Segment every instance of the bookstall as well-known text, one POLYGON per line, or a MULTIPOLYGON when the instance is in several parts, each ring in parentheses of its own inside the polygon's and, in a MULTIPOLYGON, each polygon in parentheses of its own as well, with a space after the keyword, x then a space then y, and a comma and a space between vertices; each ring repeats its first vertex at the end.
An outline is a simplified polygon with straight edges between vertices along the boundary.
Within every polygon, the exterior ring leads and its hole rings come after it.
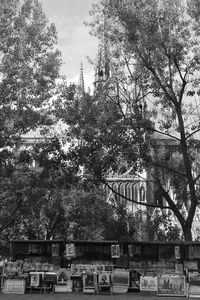
POLYGON ((74 241, 74 246, 76 254, 71 261, 71 267, 72 273, 79 273, 79 276, 85 272, 89 274, 97 273, 98 291, 103 290, 102 277, 105 270, 110 268, 110 286, 113 293, 138 292, 142 294, 148 294, 168 296, 186 296, 189 282, 189 276, 191 272, 200 272, 200 242, 144 242, 120 242, 115 241, 93 242, 74 241))
POLYGON ((70 277, 73 282, 73 292, 79 291, 77 292, 83 291, 83 293, 91 294, 112 293, 111 275, 115 266, 116 259, 120 256, 119 249, 120 251, 119 244, 115 241, 75 241, 72 243, 66 245, 66 254, 67 258, 71 258, 71 275, 70 277), (73 249, 73 251, 70 250, 73 249))
POLYGON ((11 241, 10 246, 12 261, 5 261, 3 268, 2 275, 2 291, 7 294, 10 293, 18 293, 33 292, 37 291, 42 292, 52 291, 54 288, 54 286, 57 282, 57 272, 61 266, 63 262, 63 257, 64 247, 63 240, 48 241, 36 240, 20 240, 16 241, 11 241))
POLYGON ((3 273, 2 288, 5 293, 44 292, 78 292, 98 294, 105 293, 113 294, 118 293, 137 292, 143 294, 148 294, 168 296, 183 296, 190 295, 190 299, 200 292, 199 284, 200 272, 200 242, 143 242, 94 241, 71 241, 58 240, 54 241, 12 241, 11 246, 13 261, 4 263, 3 273))

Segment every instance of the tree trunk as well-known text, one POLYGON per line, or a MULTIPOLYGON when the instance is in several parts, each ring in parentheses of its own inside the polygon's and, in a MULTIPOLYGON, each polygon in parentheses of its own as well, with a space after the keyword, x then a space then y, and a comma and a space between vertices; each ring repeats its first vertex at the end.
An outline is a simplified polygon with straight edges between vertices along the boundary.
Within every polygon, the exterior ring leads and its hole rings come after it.
POLYGON ((188 224, 183 228, 183 232, 185 241, 192 241, 192 237, 191 224, 189 226, 188 224))

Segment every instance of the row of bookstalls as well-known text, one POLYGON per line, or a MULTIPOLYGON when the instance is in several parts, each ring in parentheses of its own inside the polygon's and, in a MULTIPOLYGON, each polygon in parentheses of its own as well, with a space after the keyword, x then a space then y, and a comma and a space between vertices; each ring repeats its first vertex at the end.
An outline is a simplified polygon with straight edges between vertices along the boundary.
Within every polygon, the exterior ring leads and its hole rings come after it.
POLYGON ((118 293, 137 292, 143 294, 148 294, 174 296, 187 296, 191 298, 200 294, 200 242, 194 242, 131 242, 105 241, 75 241, 67 242, 63 240, 27 240, 19 241, 10 241, 11 260, 4 260, 1 283, 2 291, 6 294, 10 293, 57 292, 75 292, 99 294, 107 293, 111 294, 118 293))

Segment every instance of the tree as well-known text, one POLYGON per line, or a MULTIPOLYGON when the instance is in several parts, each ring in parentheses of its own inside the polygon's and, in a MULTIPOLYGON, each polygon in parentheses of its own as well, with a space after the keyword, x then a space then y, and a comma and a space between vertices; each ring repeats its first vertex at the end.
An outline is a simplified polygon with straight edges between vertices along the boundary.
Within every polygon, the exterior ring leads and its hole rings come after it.
POLYGON ((72 186, 76 184, 78 180, 76 173, 72 164, 67 160, 66 155, 59 140, 55 138, 35 145, 33 149, 26 149, 20 152, 20 157, 18 157, 18 164, 14 171, 4 185, 2 184, 0 192, 2 201, 6 204, 6 208, 2 207, 0 216, 1 226, 1 237, 8 240, 11 238, 27 237, 30 239, 47 239, 65 236, 67 220, 64 211, 64 199, 69 192, 72 186), (31 166, 34 161, 38 164, 38 167, 31 166), (11 214, 16 205, 17 206, 13 214, 11 214), (7 221, 6 226, 2 225, 7 221))
POLYGON ((59 71, 61 63, 60 53, 56 48, 57 39, 55 27, 52 23, 49 27, 48 22, 42 10, 41 4, 36 0, 26 0, 22 2, 17 0, 7 2, 2 0, 0 14, 0 26, 1 38, 0 45, 1 65, 0 69, 1 79, 0 83, 1 135, 1 147, 14 144, 13 142, 31 129, 35 128, 41 124, 47 124, 52 123, 48 115, 49 102, 56 90, 56 81, 59 77, 59 71))
POLYGON ((90 183, 89 187, 87 182, 80 181, 80 183, 75 186, 66 194, 64 203, 66 220, 67 222, 67 238, 72 240, 76 239, 81 240, 118 240, 120 241, 127 240, 134 237, 135 232, 135 225, 134 221, 127 212, 126 205, 119 202, 116 204, 106 202, 105 193, 101 186, 96 186, 90 183))
POLYGON ((166 205, 154 203, 145 204, 154 208, 158 207, 162 209, 170 208, 179 222, 186 240, 192 240, 191 230, 199 195, 199 171, 198 167, 199 149, 199 123, 197 98, 199 93, 199 81, 198 76, 200 64, 199 57, 199 4, 195 1, 185 2, 168 0, 162 2, 157 0, 139 1, 118 1, 106 0, 95 6, 92 13, 94 21, 90 23, 93 34, 109 42, 111 46, 112 68, 112 77, 104 86, 100 86, 93 99, 93 105, 88 109, 87 114, 83 117, 83 109, 78 111, 79 117, 85 122, 77 122, 76 129, 82 137, 85 143, 79 149, 75 148, 76 158, 81 156, 86 169, 105 182, 106 172, 110 170, 116 170, 123 166, 133 166, 134 170, 139 171, 144 168, 151 170, 151 175, 155 185, 166 205))
POLYGON ((8 1, 0 0, 0 33, 1 37, 0 46, 0 149, 0 173, 1 187, 0 203, 1 211, 1 224, 0 231, 11 225, 18 209, 22 204, 22 190, 24 191, 28 178, 28 170, 20 166, 16 153, 22 151, 18 147, 22 142, 24 135, 32 129, 38 128, 41 125, 49 125, 53 123, 52 112, 52 96, 58 93, 56 80, 60 78, 59 71, 61 64, 61 58, 60 53, 56 48, 57 40, 57 36, 54 24, 49 24, 42 10, 41 4, 36 0, 14 0, 8 1), (13 188, 17 186, 16 191, 13 188), (20 190, 19 194, 16 193, 20 190))

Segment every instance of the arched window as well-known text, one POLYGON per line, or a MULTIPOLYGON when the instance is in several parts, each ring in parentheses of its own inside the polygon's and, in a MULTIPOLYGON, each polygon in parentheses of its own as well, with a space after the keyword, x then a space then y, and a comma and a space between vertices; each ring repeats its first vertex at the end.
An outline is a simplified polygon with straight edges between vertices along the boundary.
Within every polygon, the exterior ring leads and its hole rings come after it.
POLYGON ((136 184, 134 187, 134 200, 138 202, 138 187, 136 184))
POLYGON ((139 191, 140 201, 141 202, 145 202, 145 190, 144 186, 141 186, 139 191))
POLYGON ((125 197, 128 197, 126 198, 131 199, 131 195, 130 184, 128 183, 126 183, 125 188, 125 197))

